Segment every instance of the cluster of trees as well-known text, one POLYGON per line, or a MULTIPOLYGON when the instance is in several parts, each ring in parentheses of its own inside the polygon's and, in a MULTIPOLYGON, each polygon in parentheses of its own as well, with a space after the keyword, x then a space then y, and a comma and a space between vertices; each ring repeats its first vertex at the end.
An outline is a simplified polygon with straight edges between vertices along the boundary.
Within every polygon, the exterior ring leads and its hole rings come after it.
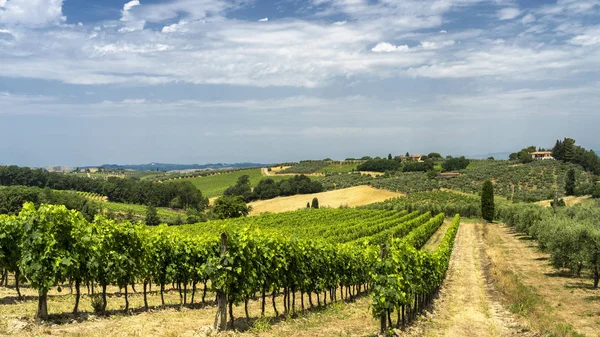
POLYGON ((386 172, 387 171, 398 171, 401 167, 401 161, 398 159, 370 159, 365 162, 359 165, 358 164, 357 170, 360 171, 386 172))
POLYGON ((0 214, 18 214, 21 210, 24 203, 31 202, 38 206, 42 204, 56 204, 65 205, 68 209, 80 211, 84 215, 86 219, 90 220, 102 210, 98 204, 74 192, 60 191, 55 191, 48 188, 44 188, 20 186, 0 186, 0 214))
POLYGON ((450 158, 445 160, 442 164, 442 168, 446 171, 456 171, 466 169, 469 164, 470 164, 470 161, 463 156, 456 158, 450 158))
POLYGON ((576 140, 569 138, 565 138, 563 141, 557 140, 552 152, 553 157, 557 160, 580 165, 586 170, 596 175, 600 175, 600 159, 596 153, 592 150, 587 151, 585 148, 575 145, 576 140))
MULTIPOLYGON (((531 146, 524 148, 519 152, 511 153, 509 156, 509 160, 514 160, 519 161, 519 162, 524 164, 532 162, 533 160, 531 153, 537 151, 536 146, 531 146)), ((544 149, 539 149, 540 151, 544 149)))
POLYGON ((266 178, 261 180, 253 190, 248 175, 244 175, 239 178, 235 185, 225 189, 224 196, 241 196, 245 202, 250 202, 256 200, 263 200, 270 199, 281 196, 288 196, 300 194, 307 194, 318 193, 324 191, 323 185, 317 181, 312 181, 309 177, 302 175, 297 175, 291 178, 282 180, 277 182, 270 178, 266 178))
POLYGON ((555 216, 551 209, 533 205, 514 204, 512 205, 501 205, 496 215, 506 223, 519 231, 527 234, 537 240, 541 249, 550 254, 552 264, 559 269, 566 269, 576 276, 585 275, 592 279, 594 288, 598 287, 600 280, 600 228, 598 228, 598 220, 600 216, 600 210, 596 207, 587 206, 567 207, 559 208, 555 216))
POLYGON ((159 184, 135 179, 109 178, 105 180, 95 180, 75 175, 44 171, 40 169, 31 169, 26 167, 10 166, 0 166, 0 185, 11 186, 19 185, 60 190, 71 190, 95 193, 107 196, 110 201, 137 204, 185 209, 190 208, 201 210, 205 209, 209 201, 201 195, 203 194, 189 182, 174 182, 159 184))

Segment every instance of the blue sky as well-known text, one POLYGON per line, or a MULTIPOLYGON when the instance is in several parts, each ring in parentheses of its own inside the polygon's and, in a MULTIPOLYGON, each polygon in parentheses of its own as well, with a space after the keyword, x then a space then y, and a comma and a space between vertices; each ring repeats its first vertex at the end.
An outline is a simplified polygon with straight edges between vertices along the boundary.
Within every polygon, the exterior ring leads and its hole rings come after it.
POLYGON ((272 0, 133 0, 0 0, 0 163, 32 166, 122 164, 153 162, 199 163, 218 162, 276 162, 330 157, 334 158, 424 152, 470 155, 514 151, 528 145, 551 146, 557 138, 573 137, 586 148, 600 148, 597 130, 600 120, 600 0, 519 1, 513 0, 272 0))

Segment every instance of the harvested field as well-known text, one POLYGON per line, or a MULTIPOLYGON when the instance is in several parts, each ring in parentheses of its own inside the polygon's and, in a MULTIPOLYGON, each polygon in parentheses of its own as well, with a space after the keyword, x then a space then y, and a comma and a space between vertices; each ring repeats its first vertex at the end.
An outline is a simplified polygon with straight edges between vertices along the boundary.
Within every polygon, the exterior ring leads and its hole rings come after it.
POLYGON ((350 188, 324 192, 312 194, 298 195, 286 197, 280 197, 268 200, 264 200, 253 202, 249 204, 253 208, 252 215, 268 212, 281 212, 292 211, 306 207, 307 202, 311 202, 314 197, 318 198, 320 207, 329 207, 336 208, 342 206, 346 206, 353 207, 378 202, 392 198, 403 196, 403 194, 374 188, 369 186, 359 186, 350 188))

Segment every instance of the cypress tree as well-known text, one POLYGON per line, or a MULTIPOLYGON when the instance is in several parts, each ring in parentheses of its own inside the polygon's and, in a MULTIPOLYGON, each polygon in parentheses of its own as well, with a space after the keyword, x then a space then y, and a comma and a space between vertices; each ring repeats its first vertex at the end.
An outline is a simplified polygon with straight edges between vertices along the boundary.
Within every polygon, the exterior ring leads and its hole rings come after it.
POLYGON ((319 202, 317 198, 313 198, 312 203, 312 205, 311 205, 313 209, 318 209, 319 207, 319 202))
POLYGON ((567 174, 565 187, 565 191, 567 196, 571 196, 575 194, 575 171, 572 167, 568 172, 567 174))
POLYGON ((145 221, 148 226, 156 226, 160 224, 160 219, 157 213, 157 212, 156 208, 152 205, 151 205, 147 207, 145 221))
POLYGON ((483 185, 481 196, 482 214, 483 219, 489 222, 493 221, 495 214, 494 194, 492 181, 487 180, 483 185))

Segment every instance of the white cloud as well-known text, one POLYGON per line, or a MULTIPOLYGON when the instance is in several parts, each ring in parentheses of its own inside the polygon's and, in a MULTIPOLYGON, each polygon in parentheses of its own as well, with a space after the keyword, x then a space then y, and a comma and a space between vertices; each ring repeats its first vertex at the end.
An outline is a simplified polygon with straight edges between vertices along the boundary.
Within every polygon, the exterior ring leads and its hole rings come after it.
POLYGON ((574 37, 569 41, 571 44, 583 46, 590 46, 600 44, 600 26, 594 26, 596 27, 591 27, 584 30, 583 33, 574 37))
POLYGON ((447 34, 447 31, 445 30, 440 30, 439 34, 440 33, 443 34, 447 34))
POLYGON ((437 42, 431 41, 422 41, 420 45, 422 49, 431 50, 438 49, 453 45, 455 44, 455 40, 448 40, 446 41, 437 42))
POLYGON ((398 45, 398 46, 385 42, 381 42, 371 49, 372 51, 377 53, 386 52, 386 53, 393 52, 399 52, 397 51, 404 52, 408 51, 411 49, 406 45, 398 45))
POLYGON ((521 22, 524 24, 526 24, 537 21, 536 20, 536 17, 532 14, 530 13, 526 15, 521 19, 521 22))
POLYGON ((119 30, 125 32, 130 32, 143 29, 145 25, 145 20, 137 19, 130 11, 135 7, 141 5, 139 0, 132 0, 124 4, 122 11, 122 15, 120 21, 124 22, 125 26, 119 30))
POLYGON ((183 33, 188 32, 188 29, 184 26, 186 26, 188 22, 184 20, 183 20, 178 23, 162 27, 162 33, 177 33, 175 32, 183 33))
POLYGON ((270 20, 267 18, 263 18, 258 20, 260 22, 267 22, 270 20))
POLYGON ((499 20, 508 20, 513 19, 517 17, 521 14, 521 12, 518 8, 510 7, 506 7, 508 8, 503 8, 497 11, 497 16, 499 20))
POLYGON ((34 26, 40 26, 52 24, 57 24, 65 21, 66 19, 62 12, 62 8, 63 0, 0 0, 0 24, 9 25, 34 26))

